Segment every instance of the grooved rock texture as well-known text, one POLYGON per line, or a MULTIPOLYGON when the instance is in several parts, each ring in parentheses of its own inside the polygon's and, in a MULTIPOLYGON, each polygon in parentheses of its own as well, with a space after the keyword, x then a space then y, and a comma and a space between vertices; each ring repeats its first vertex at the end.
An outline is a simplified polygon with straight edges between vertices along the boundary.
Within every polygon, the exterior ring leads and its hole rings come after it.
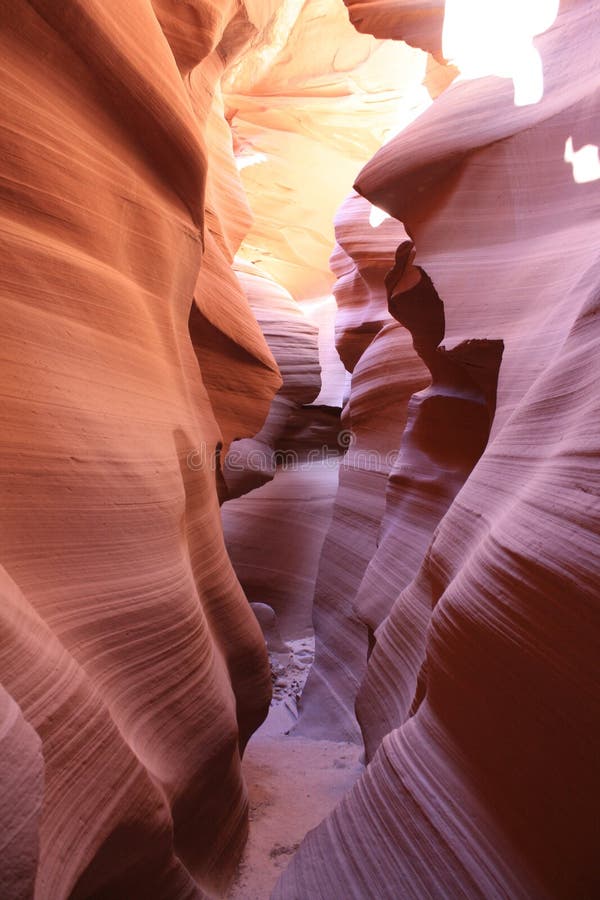
MULTIPOLYGON (((261 427, 268 412, 274 389, 281 384, 276 364, 265 343, 263 333, 248 308, 248 300, 232 269, 234 258, 242 239, 252 224, 252 218, 233 157, 231 131, 225 119, 220 83, 231 51, 226 32, 219 50, 194 68, 187 81, 193 107, 199 120, 206 120, 205 132, 210 158, 206 179, 204 249, 202 263, 196 283, 189 321, 189 330, 208 394, 222 435, 224 457, 231 440, 241 435, 254 435, 261 427)), ((234 21, 229 30, 236 33, 234 21)))
MULTIPOLYGON (((32 763, 8 782, 7 797, 23 797, 23 848, 11 829, 4 849, 2 890, 17 895, 35 890, 37 898, 149 895, 169 898, 224 891, 245 839, 247 801, 240 773, 240 752, 268 707, 271 680, 262 636, 225 551, 218 502, 255 486, 224 462, 230 445, 256 438, 259 445, 311 448, 338 435, 339 411, 332 402, 306 414, 321 389, 316 332, 288 292, 321 298, 332 282, 327 269, 333 211, 359 169, 398 125, 398 109, 420 107, 427 54, 355 33, 337 0, 194 0, 134 0, 124 6, 113 0, 32 1, 0 9, 2 88, 1 288, 5 320, 1 382, 0 475, 3 579, 0 613, 0 678, 6 692, 6 754, 12 771, 17 746, 32 763), (250 176, 255 155, 266 157, 270 192, 250 176), (252 268, 258 244, 268 278, 252 268), (233 272, 233 262, 249 229, 243 260, 233 272), (261 212, 253 221, 245 191, 261 212)), ((302 599, 301 627, 307 627, 321 541, 328 526, 337 476, 336 466, 320 467, 272 497, 288 529, 292 505, 311 512, 294 555, 289 532, 283 532, 294 596, 302 599)), ((258 484, 274 474, 269 462, 259 474, 258 484)))
MULTIPOLYGON (((300 637, 312 629, 311 610, 317 564, 325 532, 329 524, 338 468, 323 466, 311 467, 306 460, 308 449, 306 445, 315 429, 319 409, 309 406, 319 394, 321 384, 317 330, 288 292, 251 264, 239 259, 236 263, 236 273, 280 369, 283 384, 273 401, 263 427, 254 437, 235 441, 231 446, 224 468, 229 500, 222 508, 222 519, 227 548, 240 581, 250 601, 267 604, 275 610, 284 638, 300 637), (308 432, 302 428, 305 419, 308 432)), ((338 415, 331 417, 334 428, 339 420, 338 415)), ((321 435, 318 431, 313 440, 317 445, 321 435)))
MULTIPOLYGON (((0 896, 14 900, 194 900, 226 894, 248 832, 248 803, 240 756, 268 710, 272 679, 263 635, 248 599, 280 642, 315 632, 316 656, 295 727, 301 738, 364 742, 367 769, 336 810, 305 838, 274 891, 275 900, 365 900, 369 898, 593 898, 599 891, 597 855, 598 581, 600 510, 598 222, 600 179, 583 164, 596 161, 599 139, 598 0, 563 0, 556 20, 527 47, 516 18, 504 59, 489 61, 507 77, 460 78, 444 60, 443 2, 414 0, 30 0, 0 4, 0 292, 4 316, 0 370, 0 896), (531 103, 516 67, 521 49, 543 82, 540 102, 531 103), (335 279, 335 345, 351 382, 332 363, 330 290, 335 279), (294 462, 276 467, 274 450, 294 462)), ((472 46, 488 47, 471 3, 472 46)))
POLYGON ((367 565, 375 553, 378 528, 384 510, 386 486, 406 421, 407 404, 413 392, 428 385, 428 371, 414 350, 409 333, 388 313, 384 277, 393 264, 397 244, 408 239, 402 224, 389 217, 375 229, 369 223, 372 207, 365 199, 353 193, 340 208, 335 223, 337 243, 330 263, 338 278, 334 290, 338 306, 336 325, 336 347, 347 369, 353 373, 349 399, 344 408, 340 443, 347 448, 341 467, 331 526, 326 536, 319 565, 313 612, 317 656, 302 698, 298 733, 316 737, 334 736, 339 740, 361 740, 354 714, 354 702, 367 663, 368 631, 356 616, 353 603, 367 565))
POLYGON ((0 894, 5 897, 13 897, 17 900, 25 900, 33 894, 39 856, 39 822, 43 796, 44 764, 41 752, 41 740, 33 728, 24 718, 20 708, 4 688, 0 687, 0 756, 2 763, 0 770, 0 821, 2 825, 0 848, 2 863, 0 870, 0 894))
MULTIPOLYGON (((311 403, 318 396, 321 386, 318 344, 318 329, 307 319, 302 310, 287 291, 251 264, 239 260, 236 264, 237 277, 277 363, 283 383, 272 403, 262 429, 252 437, 235 441, 225 461, 225 475, 230 497, 238 496, 272 479, 276 470, 276 452, 291 417, 302 405, 311 403)), ((240 400, 248 405, 247 390, 240 389, 240 400)), ((270 555, 273 548, 265 548, 270 555)))
MULTIPOLYGON (((270 604, 277 612, 285 636, 297 636, 311 624, 310 611, 322 542, 331 518, 341 450, 332 410, 298 409, 298 403, 340 406, 345 394, 343 380, 327 362, 334 347, 325 345, 331 306, 327 298, 333 281, 328 262, 334 240, 333 217, 359 170, 381 144, 430 101, 429 72, 437 67, 424 51, 355 31, 345 8, 339 0, 290 0, 281 4, 268 29, 269 44, 252 44, 229 69, 222 86, 227 120, 231 123, 238 165, 255 221, 241 248, 240 258, 257 267, 238 274, 282 372, 284 383, 263 430, 254 438, 235 443, 224 467, 232 501, 222 508, 228 547, 241 582, 252 601, 270 604), (260 271, 276 279, 321 327, 320 356, 325 365, 319 400, 311 373, 298 364, 308 350, 306 319, 278 323, 278 348, 274 342, 277 329, 265 324, 269 305, 277 302, 272 283, 258 280, 260 271), (276 473, 269 462, 273 447, 296 454, 303 468, 291 466, 276 473), (289 365, 294 355, 296 399, 291 403, 289 365), (243 497, 243 493, 276 475, 274 481, 243 497), (312 449, 317 459, 306 458, 312 449)), ((389 255, 392 261, 395 245, 390 242, 389 255)))
POLYGON ((262 636, 225 552, 217 494, 223 487, 216 460, 219 445, 259 429, 281 382, 276 365, 230 266, 250 219, 233 158, 231 135, 220 105, 219 82, 224 66, 269 19, 268 4, 72 0, 68 5, 36 0, 0 8, 3 130, 1 199, 3 340, 2 345, 0 467, 2 579, 0 585, 0 678, 2 682, 2 815, 1 894, 6 897, 31 896, 51 900, 66 897, 198 897, 226 886, 245 840, 247 801, 240 770, 240 751, 267 711, 271 676, 262 636), (242 382, 249 395, 240 409, 231 402, 242 382), (20 805, 20 832, 16 834, 12 803, 20 805))
MULTIPOLYGON (((308 835, 275 889, 274 898, 521 897, 593 897, 600 883, 596 837, 597 731, 599 696, 596 662, 599 648, 597 554, 600 525, 598 359, 599 317, 597 230, 600 182, 579 177, 566 149, 598 144, 599 80, 595 59, 600 5, 583 0, 562 4, 556 23, 535 41, 543 63, 544 94, 539 104, 514 106, 512 82, 494 77, 455 83, 416 121, 375 155, 356 180, 356 191, 403 222, 417 250, 414 261, 406 257, 387 285, 391 312, 411 328, 415 346, 432 374, 432 386, 412 397, 395 467, 388 482, 383 525, 355 603, 355 628, 363 620, 376 630, 357 709, 371 761, 361 780, 327 820, 308 835), (412 300, 425 272, 443 306, 444 317, 412 300)), ((383 34, 386 9, 397 8, 390 30, 417 41, 411 30, 396 32, 406 11, 423 20, 436 3, 347 3, 354 20, 383 34)), ((363 494, 346 511, 347 522, 364 510, 363 494)), ((429 30, 421 45, 432 50, 440 36, 429 30)), ((358 554, 350 596, 365 564, 358 554)), ((356 358, 360 344, 346 344, 356 358)))

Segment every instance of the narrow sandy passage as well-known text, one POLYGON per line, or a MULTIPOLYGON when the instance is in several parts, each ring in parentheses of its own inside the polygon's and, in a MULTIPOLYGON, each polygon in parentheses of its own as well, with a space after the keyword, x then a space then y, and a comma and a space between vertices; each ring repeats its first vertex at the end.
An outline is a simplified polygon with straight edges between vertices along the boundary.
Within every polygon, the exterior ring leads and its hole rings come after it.
POLYGON ((317 825, 332 810, 359 775, 362 767, 358 761, 362 750, 358 745, 305 739, 291 736, 270 734, 267 722, 249 743, 243 767, 250 796, 250 834, 237 879, 229 895, 229 900, 268 900, 277 879, 290 860, 306 833, 317 825))
POLYGON ((244 758, 243 769, 250 796, 250 834, 237 879, 229 895, 229 900, 268 900, 275 883, 308 831, 317 826, 350 788, 361 772, 360 759, 362 748, 355 744, 318 741, 286 734, 296 719, 296 699, 302 691, 314 654, 314 638, 306 638, 287 642, 290 653, 270 653, 274 684, 273 699, 268 719, 250 741, 244 758))

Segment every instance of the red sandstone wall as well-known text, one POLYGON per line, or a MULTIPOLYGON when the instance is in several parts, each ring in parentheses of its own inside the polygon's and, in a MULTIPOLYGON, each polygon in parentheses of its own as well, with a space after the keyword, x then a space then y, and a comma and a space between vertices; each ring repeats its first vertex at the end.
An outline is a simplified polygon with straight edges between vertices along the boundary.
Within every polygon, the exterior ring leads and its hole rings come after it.
POLYGON ((235 19, 237 3, 104 2, 36 2, 2 6, 0 66, 2 70, 2 302, 5 315, 2 350, 0 456, 2 579, 0 589, 0 675, 4 688, 3 770, 18 772, 2 794, 3 812, 18 803, 23 824, 19 845, 9 818, 9 844, 2 860, 2 896, 27 897, 36 883, 36 898, 107 896, 195 897, 226 884, 245 839, 247 800, 240 773, 240 749, 267 711, 270 680, 264 642, 224 549, 212 456, 218 443, 259 429, 280 381, 272 356, 229 266, 250 219, 232 157, 231 137, 217 97, 223 63, 255 30, 245 13, 235 19), (231 398, 243 378, 251 401, 244 415, 231 408, 231 398), (189 467, 189 453, 201 449, 207 453, 202 466, 189 467))

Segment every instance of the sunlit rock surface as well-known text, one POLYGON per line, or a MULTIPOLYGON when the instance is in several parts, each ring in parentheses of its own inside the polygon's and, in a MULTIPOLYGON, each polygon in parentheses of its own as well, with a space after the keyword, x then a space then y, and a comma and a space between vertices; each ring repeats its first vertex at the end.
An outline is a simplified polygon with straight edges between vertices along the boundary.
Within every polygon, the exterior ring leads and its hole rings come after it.
MULTIPOLYGON (((366 773, 333 814, 307 837, 279 883, 274 897, 593 897, 600 879, 594 834, 596 800, 589 786, 596 781, 598 695, 597 542, 600 507, 598 496, 598 248, 596 238, 600 183, 577 181, 566 153, 570 137, 577 148, 597 145, 598 73, 592 62, 597 44, 598 3, 564 3, 553 27, 536 40, 544 71, 544 96, 540 103, 516 106, 512 81, 492 77, 454 83, 417 122, 380 150, 355 181, 357 190, 402 221, 416 247, 416 261, 431 278, 445 310, 443 341, 448 357, 463 341, 486 339, 503 343, 494 416, 488 445, 433 533, 416 577, 406 586, 406 564, 416 512, 408 490, 416 475, 441 486, 436 467, 447 467, 448 442, 426 448, 434 433, 429 427, 421 438, 409 421, 396 462, 410 482, 389 478, 385 524, 368 570, 369 593, 357 614, 381 619, 359 700, 359 715, 372 759, 366 773), (377 608, 380 588, 389 598, 377 608)), ((353 14, 383 11, 393 4, 348 3, 353 14)), ((429 9, 427 4, 397 3, 400 20, 405 8, 429 9)))
POLYGON ((274 277, 298 300, 328 294, 334 281, 327 265, 334 239, 332 222, 337 208, 348 193, 359 169, 393 133, 397 133, 411 115, 429 101, 429 92, 422 85, 429 57, 419 49, 393 41, 381 41, 353 29, 341 0, 285 0, 270 27, 268 46, 259 41, 232 66, 224 85, 227 118, 231 122, 242 180, 256 219, 244 243, 242 254, 274 277))
MULTIPOLYGON (((352 27, 343 4, 329 0, 283 3, 268 30, 269 46, 259 41, 230 68, 223 85, 227 117, 231 124, 238 165, 255 221, 239 253, 286 288, 321 330, 319 351, 323 372, 320 397, 309 397, 312 384, 309 372, 297 371, 297 389, 304 382, 304 402, 340 406, 348 394, 339 366, 331 365, 333 334, 326 345, 331 317, 331 303, 326 299, 334 279, 328 265, 334 238, 333 217, 362 165, 419 110, 432 101, 429 89, 423 85, 432 62, 421 49, 360 34, 352 27)), ((251 600, 273 604, 285 632, 292 635, 308 626, 322 543, 332 515, 338 476, 338 458, 348 445, 334 432, 321 433, 323 411, 304 412, 306 423, 313 414, 312 437, 284 441, 285 448, 298 453, 301 466, 289 465, 282 471, 230 470, 251 453, 260 462, 257 449, 267 456, 274 437, 273 426, 292 410, 286 398, 286 368, 267 333, 267 339, 282 370, 284 385, 258 438, 234 444, 225 470, 233 497, 275 476, 275 481, 223 507, 225 533, 236 570, 251 600), (322 436, 319 458, 306 460, 306 450, 318 451, 315 434, 322 436)), ((265 315, 254 307, 260 291, 242 278, 260 323, 265 315)), ((296 353, 296 366, 305 350, 297 336, 286 352, 296 353)), ((348 684, 348 703, 352 704, 359 683, 355 673, 348 684)), ((274 290, 267 282, 260 287, 268 299, 274 290)), ((391 266, 396 245, 390 240, 388 257, 391 266)), ((321 721, 334 722, 322 708, 321 721)), ((385 313, 396 334, 401 331, 385 313)), ((355 721, 350 730, 358 738, 355 721)), ((352 526, 353 538, 361 528, 352 526)), ((344 419, 342 433, 350 427, 344 419)))
POLYGON ((361 32, 375 35, 380 38, 389 38, 405 41, 412 46, 421 47, 438 56, 442 54, 442 27, 444 19, 445 5, 444 0, 344 0, 352 23, 361 32))

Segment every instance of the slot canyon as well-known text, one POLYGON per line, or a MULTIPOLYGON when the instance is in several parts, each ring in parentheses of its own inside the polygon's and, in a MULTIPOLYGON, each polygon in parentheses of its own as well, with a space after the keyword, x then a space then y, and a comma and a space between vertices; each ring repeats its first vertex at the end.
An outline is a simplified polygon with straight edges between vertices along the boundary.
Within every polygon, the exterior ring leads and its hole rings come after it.
POLYGON ((0 180, 2 329, 0 379, 0 900, 552 900, 600 898, 600 158, 600 0, 27 0, 0 0, 0 180))

